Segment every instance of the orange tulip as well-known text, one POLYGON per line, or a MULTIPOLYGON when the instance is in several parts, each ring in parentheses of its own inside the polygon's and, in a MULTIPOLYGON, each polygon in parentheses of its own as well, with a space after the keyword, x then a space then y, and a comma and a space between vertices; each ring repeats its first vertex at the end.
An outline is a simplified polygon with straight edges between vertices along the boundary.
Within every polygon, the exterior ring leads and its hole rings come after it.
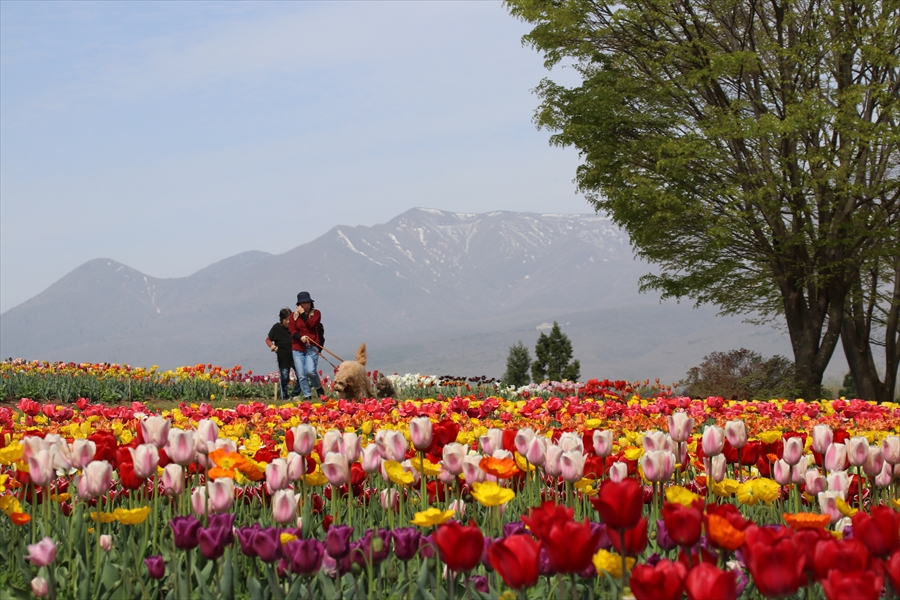
POLYGON ((826 514, 806 513, 800 513, 793 514, 784 513, 783 518, 786 524, 792 529, 796 531, 803 529, 813 529, 824 528, 829 525, 831 520, 830 516, 826 514))
POLYGON ((516 464, 515 460, 511 458, 498 459, 493 457, 485 457, 479 462, 479 466, 484 472, 500 479, 508 479, 517 475, 520 471, 516 464))

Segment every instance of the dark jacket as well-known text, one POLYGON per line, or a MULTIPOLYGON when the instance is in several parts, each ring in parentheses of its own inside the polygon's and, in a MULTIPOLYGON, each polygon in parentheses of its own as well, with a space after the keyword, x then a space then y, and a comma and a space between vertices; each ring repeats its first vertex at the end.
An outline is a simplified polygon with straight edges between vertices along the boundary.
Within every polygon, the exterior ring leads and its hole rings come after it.
POLYGON ((278 349, 276 353, 279 368, 285 368, 293 366, 292 347, 291 335, 289 329, 279 322, 271 327, 266 341, 270 341, 276 345, 278 349))

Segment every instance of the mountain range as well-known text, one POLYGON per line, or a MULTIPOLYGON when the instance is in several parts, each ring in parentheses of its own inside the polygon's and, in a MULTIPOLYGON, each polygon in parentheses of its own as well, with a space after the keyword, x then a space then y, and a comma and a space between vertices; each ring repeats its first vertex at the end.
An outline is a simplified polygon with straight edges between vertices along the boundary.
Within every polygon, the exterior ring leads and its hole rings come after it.
MULTIPOLYGON (((85 362, 116 362, 166 368, 205 362, 269 373, 276 365, 263 341, 280 308, 294 306, 297 291, 309 290, 323 316, 327 348, 350 359, 361 341, 368 343, 369 367, 384 372, 501 376, 510 346, 521 340, 529 348, 556 320, 572 341, 575 357, 581 361, 582 378, 656 379, 673 384, 709 353, 745 347, 764 353, 791 356, 788 336, 771 327, 750 325, 739 318, 716 317, 716 309, 662 301, 652 294, 638 294, 638 278, 652 269, 634 257, 626 234, 603 216, 504 212, 469 214, 416 207, 379 226, 337 226, 315 240, 278 255, 255 251, 236 254, 183 278, 158 279, 110 259, 94 259, 80 266, 33 298, 0 315, 0 353, 4 357, 85 362)), ((839 376, 844 357, 834 357, 829 376, 839 376)))

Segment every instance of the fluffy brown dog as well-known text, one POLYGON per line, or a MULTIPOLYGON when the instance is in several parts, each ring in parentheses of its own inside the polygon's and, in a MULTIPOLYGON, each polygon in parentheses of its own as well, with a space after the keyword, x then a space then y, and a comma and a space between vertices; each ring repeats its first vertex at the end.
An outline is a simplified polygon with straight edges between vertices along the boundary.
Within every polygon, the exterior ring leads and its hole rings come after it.
POLYGON ((340 364, 334 378, 333 390, 339 398, 350 400, 362 398, 373 398, 376 394, 371 380, 367 375, 365 367, 367 360, 366 344, 362 343, 356 353, 356 361, 345 361, 340 364))

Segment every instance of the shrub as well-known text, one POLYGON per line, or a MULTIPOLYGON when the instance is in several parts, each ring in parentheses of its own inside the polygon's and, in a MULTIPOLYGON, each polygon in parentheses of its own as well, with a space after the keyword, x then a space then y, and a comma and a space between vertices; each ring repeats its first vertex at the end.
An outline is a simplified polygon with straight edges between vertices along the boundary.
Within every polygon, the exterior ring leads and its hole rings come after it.
POLYGON ((779 355, 766 359, 756 352, 742 348, 725 352, 714 352, 705 357, 700 365, 689 370, 686 378, 677 385, 686 386, 684 394, 694 398, 716 396, 733 399, 796 398, 799 388, 796 383, 794 364, 788 359, 779 355))

